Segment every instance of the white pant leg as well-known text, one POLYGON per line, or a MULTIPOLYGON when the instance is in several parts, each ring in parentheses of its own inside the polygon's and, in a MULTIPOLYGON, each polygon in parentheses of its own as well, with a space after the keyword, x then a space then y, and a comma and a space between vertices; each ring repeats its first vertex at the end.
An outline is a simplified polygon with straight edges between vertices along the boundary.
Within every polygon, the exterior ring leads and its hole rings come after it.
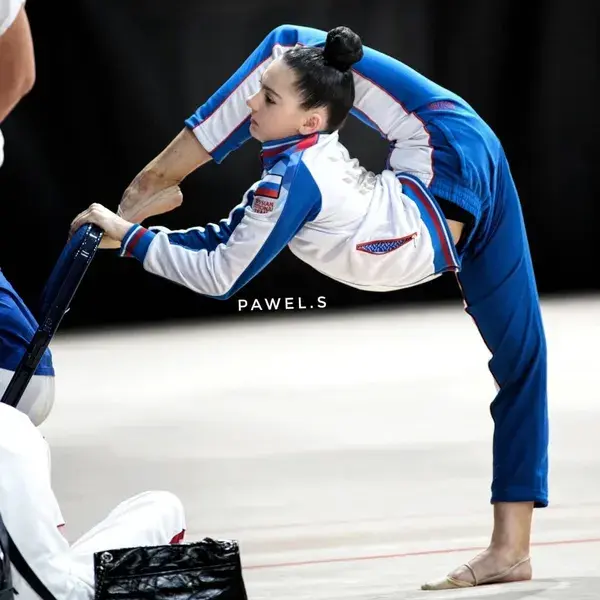
POLYGON ((111 549, 144 546, 164 545, 181 541, 186 528, 184 510, 181 501, 170 492, 155 491, 142 493, 119 504, 106 518, 78 540, 71 547, 71 555, 73 562, 73 572, 92 593, 94 587, 93 553, 111 549))
MULTIPOLYGON (((38 426, 46 420, 50 413, 53 407, 55 398, 55 379, 53 376, 39 375, 33 375, 24 392, 16 408, 21 412, 27 415, 35 426, 38 426)), ((15 372, 0 368, 0 397, 4 393, 15 372)))

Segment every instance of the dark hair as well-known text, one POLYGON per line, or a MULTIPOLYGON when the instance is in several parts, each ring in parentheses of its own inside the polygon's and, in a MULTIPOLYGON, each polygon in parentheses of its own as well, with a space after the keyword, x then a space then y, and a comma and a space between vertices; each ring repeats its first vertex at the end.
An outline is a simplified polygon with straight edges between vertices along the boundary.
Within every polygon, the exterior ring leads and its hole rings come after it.
POLYGON ((360 37, 350 29, 342 26, 329 30, 324 48, 308 47, 293 48, 283 55, 285 63, 295 71, 297 77, 296 88, 302 99, 301 105, 304 110, 325 106, 328 113, 328 131, 334 131, 341 127, 354 103, 355 93, 353 76, 350 70, 351 66, 363 57, 363 49, 360 37))

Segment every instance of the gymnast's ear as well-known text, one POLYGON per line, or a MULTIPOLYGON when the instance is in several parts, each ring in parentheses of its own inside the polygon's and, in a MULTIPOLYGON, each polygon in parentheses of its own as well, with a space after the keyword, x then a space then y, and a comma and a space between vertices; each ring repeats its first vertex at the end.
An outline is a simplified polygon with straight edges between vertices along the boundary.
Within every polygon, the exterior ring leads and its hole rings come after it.
POLYGON ((325 107, 320 107, 313 109, 309 109, 306 113, 298 132, 302 135, 308 135, 325 130, 327 126, 327 116, 325 107))

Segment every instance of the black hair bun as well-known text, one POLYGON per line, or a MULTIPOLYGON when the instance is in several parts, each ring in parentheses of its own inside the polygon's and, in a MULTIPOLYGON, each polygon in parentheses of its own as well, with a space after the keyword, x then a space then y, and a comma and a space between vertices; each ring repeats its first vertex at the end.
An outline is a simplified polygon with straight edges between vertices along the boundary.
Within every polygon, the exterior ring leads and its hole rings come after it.
POLYGON ((324 59, 327 64, 343 72, 348 70, 363 57, 363 49, 362 42, 359 36, 349 28, 344 26, 340 26, 329 31, 327 37, 323 52, 324 59))

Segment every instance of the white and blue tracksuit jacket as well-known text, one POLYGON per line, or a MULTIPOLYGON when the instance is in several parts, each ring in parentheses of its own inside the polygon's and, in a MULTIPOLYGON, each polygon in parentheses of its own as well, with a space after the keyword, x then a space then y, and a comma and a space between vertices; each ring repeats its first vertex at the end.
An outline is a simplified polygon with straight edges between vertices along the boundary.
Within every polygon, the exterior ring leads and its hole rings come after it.
POLYGON ((122 255, 133 255, 142 262, 146 270, 186 286, 199 293, 220 299, 229 298, 264 268, 286 247, 318 271, 340 282, 363 290, 387 291, 415 285, 443 272, 458 269, 458 260, 447 224, 431 195, 417 178, 407 175, 399 177, 389 170, 377 176, 367 171, 351 158, 335 133, 285 139, 263 144, 262 156, 264 169, 262 178, 248 189, 239 205, 219 224, 179 231, 170 231, 160 227, 145 228, 137 224, 131 228, 122 244, 122 255))

